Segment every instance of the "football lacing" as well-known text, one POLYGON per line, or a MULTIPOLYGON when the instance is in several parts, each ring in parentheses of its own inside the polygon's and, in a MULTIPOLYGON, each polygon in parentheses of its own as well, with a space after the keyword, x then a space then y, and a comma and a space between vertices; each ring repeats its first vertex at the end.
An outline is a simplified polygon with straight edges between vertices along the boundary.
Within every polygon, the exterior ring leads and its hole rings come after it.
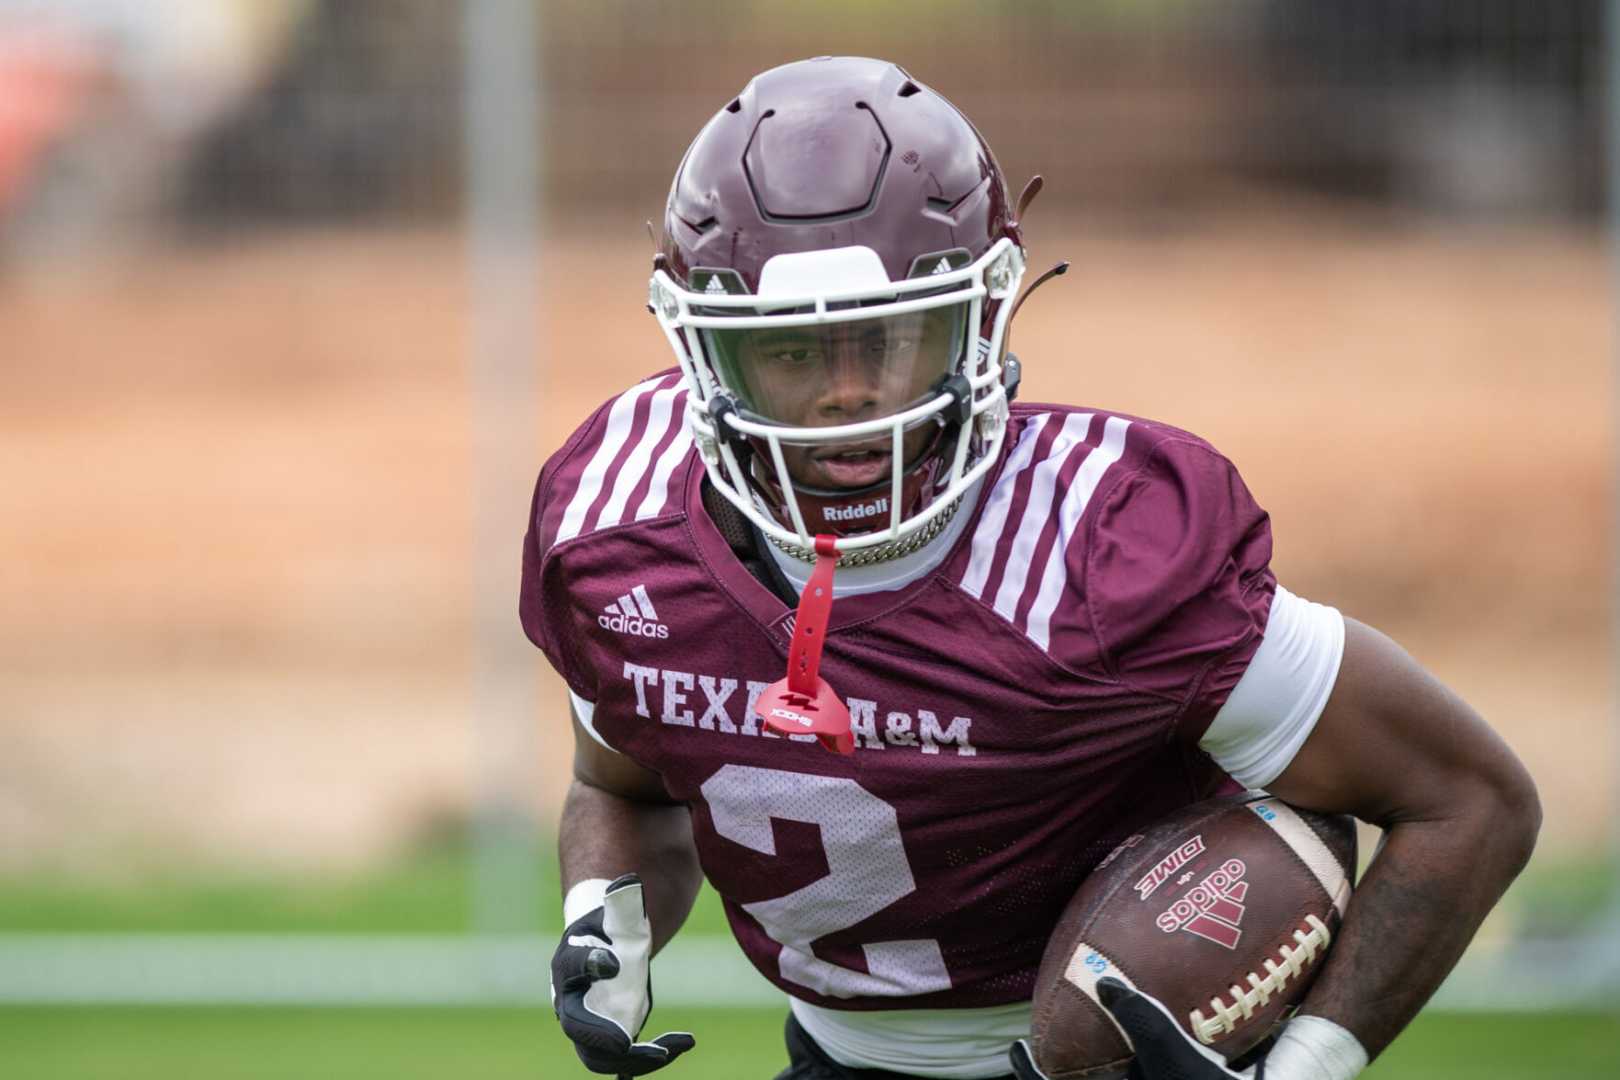
POLYGON ((1296 929, 1293 933, 1294 945, 1283 944, 1279 949, 1280 963, 1269 957, 1264 962, 1265 976, 1252 972, 1247 975, 1248 989, 1236 983, 1229 988, 1230 1004, 1217 997, 1210 1000, 1211 1015, 1206 1016, 1202 1010, 1194 1009, 1189 1015, 1190 1027, 1201 1043, 1208 1045, 1233 1032, 1239 1023, 1252 1017, 1257 1009, 1262 1008, 1293 979, 1298 977, 1331 944, 1331 931, 1315 914, 1306 914, 1309 931, 1296 929))

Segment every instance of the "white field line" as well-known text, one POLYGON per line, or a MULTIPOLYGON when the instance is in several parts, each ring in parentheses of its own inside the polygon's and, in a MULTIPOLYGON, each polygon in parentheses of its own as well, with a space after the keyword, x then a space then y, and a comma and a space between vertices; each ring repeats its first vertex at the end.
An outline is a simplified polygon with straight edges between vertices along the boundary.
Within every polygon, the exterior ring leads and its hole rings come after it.
MULTIPOLYGON (((549 957, 556 942, 538 937, 274 935, 0 935, 0 1004, 476 1005, 548 1003, 549 957)), ((1609 1007, 1620 1001, 1620 934, 1582 939, 1519 943, 1497 950, 1473 949, 1436 997, 1434 1008, 1469 1011, 1609 1007)), ((683 1006, 785 1006, 785 996, 760 976, 728 937, 695 935, 674 940, 654 962, 655 1002, 683 1006)))
MULTIPOLYGON (((556 942, 527 935, 487 939, 465 936, 211 935, 0 935, 0 1003, 108 1004, 425 1005, 539 1004, 549 1003, 549 960, 556 942)), ((655 1003, 700 1006, 785 1005, 785 997, 758 974, 730 938, 699 935, 674 941, 654 961, 655 1003)))

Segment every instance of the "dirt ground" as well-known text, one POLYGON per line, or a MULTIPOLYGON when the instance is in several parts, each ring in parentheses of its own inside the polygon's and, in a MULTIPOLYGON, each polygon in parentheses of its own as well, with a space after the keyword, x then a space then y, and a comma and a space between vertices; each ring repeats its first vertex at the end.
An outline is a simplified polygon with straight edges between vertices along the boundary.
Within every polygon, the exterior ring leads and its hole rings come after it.
MULTIPOLYGON (((299 863, 380 855, 467 806, 473 772, 472 457, 467 300, 460 238, 450 234, 278 234, 210 250, 157 252, 92 272, 0 277, 0 865, 85 862, 118 850, 299 863)), ((1424 230, 1291 213, 1140 233, 1075 221, 1038 222, 1033 269, 1067 256, 1075 268, 1028 304, 1014 335, 1030 398, 1072 400, 1157 417, 1198 431, 1226 450, 1274 518, 1279 576, 1295 590, 1386 629, 1484 712, 1528 760, 1544 789, 1549 852, 1572 854, 1601 845, 1617 808, 1610 662, 1611 292, 1600 236, 1569 232, 1424 230)), ((575 225, 545 245, 534 463, 560 442, 588 408, 669 358, 642 301, 648 254, 638 220, 589 231, 575 225)), ((556 806, 569 753, 558 682, 542 670, 537 808, 556 806)), ((527 479, 511 490, 513 596, 527 479)))

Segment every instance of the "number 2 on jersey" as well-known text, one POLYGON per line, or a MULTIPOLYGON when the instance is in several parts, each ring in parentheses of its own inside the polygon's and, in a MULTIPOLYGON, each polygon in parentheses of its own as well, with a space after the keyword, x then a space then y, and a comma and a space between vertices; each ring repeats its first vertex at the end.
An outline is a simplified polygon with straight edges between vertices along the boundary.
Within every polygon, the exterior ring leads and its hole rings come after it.
POLYGON ((876 942, 863 944, 868 973, 845 968, 816 957, 811 948, 816 939, 852 927, 915 891, 915 881, 905 853, 894 808, 852 780, 732 764, 722 767, 700 787, 719 835, 760 853, 776 855, 771 820, 775 818, 819 825, 829 872, 815 882, 778 898, 742 905, 781 946, 781 977, 828 997, 907 996, 947 990, 951 985, 938 942, 931 939, 876 942))

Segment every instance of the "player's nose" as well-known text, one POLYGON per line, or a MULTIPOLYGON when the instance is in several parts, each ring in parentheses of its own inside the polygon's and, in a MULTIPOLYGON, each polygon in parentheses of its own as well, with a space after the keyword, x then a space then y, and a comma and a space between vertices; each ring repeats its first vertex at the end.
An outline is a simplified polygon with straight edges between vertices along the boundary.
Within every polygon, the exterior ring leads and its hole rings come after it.
POLYGON ((825 382, 817 406, 818 413, 826 420, 842 423, 855 422, 876 412, 880 403, 878 384, 871 366, 862 362, 857 346, 834 347, 830 353, 825 382))

